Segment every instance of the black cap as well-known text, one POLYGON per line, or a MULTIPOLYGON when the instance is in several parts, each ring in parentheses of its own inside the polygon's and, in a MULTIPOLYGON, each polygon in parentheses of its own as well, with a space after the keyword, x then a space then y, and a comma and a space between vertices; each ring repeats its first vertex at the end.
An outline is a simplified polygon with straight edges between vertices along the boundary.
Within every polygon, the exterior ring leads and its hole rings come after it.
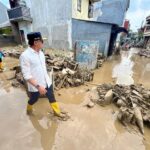
POLYGON ((30 41, 43 40, 42 37, 41 33, 39 32, 32 32, 28 34, 27 35, 27 39, 30 41))

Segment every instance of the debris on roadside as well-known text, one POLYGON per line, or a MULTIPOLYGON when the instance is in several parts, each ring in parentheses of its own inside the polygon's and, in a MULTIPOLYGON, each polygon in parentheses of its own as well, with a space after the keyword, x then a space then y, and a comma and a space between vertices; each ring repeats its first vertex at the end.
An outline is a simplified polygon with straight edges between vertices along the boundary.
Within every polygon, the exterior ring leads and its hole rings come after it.
POLYGON ((13 79, 12 83, 11 83, 13 87, 19 88, 21 85, 16 79, 13 79))
POLYGON ((97 63, 96 67, 97 69, 101 67, 102 67, 104 61, 105 61, 104 57, 102 53, 99 53, 97 59, 97 63))
POLYGON ((3 51, 5 55, 5 56, 10 57, 19 58, 21 53, 22 53, 24 48, 23 47, 22 45, 18 45, 18 46, 11 48, 4 49, 4 51, 3 51))
POLYGON ((138 54, 139 56, 143 56, 149 58, 150 58, 150 50, 146 49, 141 49, 143 50, 140 50, 138 54))
MULTIPOLYGON (((74 87, 82 85, 86 82, 89 82, 93 80, 94 74, 92 71, 84 70, 80 70, 79 68, 76 70, 72 70, 68 68, 64 71, 64 67, 61 72, 61 70, 57 71, 55 71, 53 75, 54 77, 54 87, 57 91, 58 90, 62 88, 74 87)), ((24 85, 25 83, 20 69, 18 69, 18 67, 13 68, 16 69, 15 77, 14 82, 17 80, 19 83, 24 85)), ((13 85, 15 85, 14 83, 13 85)))
POLYGON ((95 105, 95 103, 91 101, 86 105, 88 108, 93 108, 95 105))
MULTIPOLYGON (((88 82, 93 81, 94 73, 93 71, 83 68, 79 68, 79 67, 78 63, 75 62, 72 57, 71 58, 69 52, 67 57, 67 54, 66 56, 55 54, 51 54, 46 53, 45 55, 47 67, 47 69, 50 75, 52 75, 51 73, 53 69, 53 82, 55 90, 58 90, 62 88, 74 87, 82 85, 86 82, 88 82)), ((15 87, 19 84, 13 84, 17 81, 16 80, 20 83, 24 85, 25 84, 22 76, 20 67, 18 66, 17 66, 12 69, 17 71, 16 72, 15 77, 16 79, 12 85, 14 85, 15 87)), ((21 51, 15 51, 11 50, 13 51, 5 51, 6 56, 18 58, 20 57, 21 51)), ((103 58, 102 54, 98 54, 97 60, 97 64, 96 68, 100 68, 102 65, 104 61, 104 56, 103 58)))
POLYGON ((146 89, 141 85, 135 85, 125 86, 116 84, 116 85, 107 84, 103 84, 99 86, 97 86, 97 92, 99 96, 99 99, 95 100, 98 105, 104 106, 110 104, 111 102, 113 103, 119 108, 118 119, 123 125, 126 125, 130 123, 138 126, 141 133, 144 134, 144 129, 143 124, 148 124, 146 125, 150 126, 150 89, 146 89))
POLYGON ((86 70, 82 70, 78 69, 76 71, 70 70, 72 72, 66 71, 65 72, 63 68, 62 72, 56 72, 54 75, 54 81, 55 89, 58 90, 61 88, 65 87, 66 88, 70 87, 74 87, 82 85, 86 82, 88 82, 92 81, 94 76, 94 72, 86 70))

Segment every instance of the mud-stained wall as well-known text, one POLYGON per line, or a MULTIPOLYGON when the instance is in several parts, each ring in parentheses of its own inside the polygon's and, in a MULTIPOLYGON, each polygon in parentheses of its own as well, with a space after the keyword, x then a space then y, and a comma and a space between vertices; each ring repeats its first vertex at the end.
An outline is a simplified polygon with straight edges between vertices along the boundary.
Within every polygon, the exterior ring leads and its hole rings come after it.
POLYGON ((94 21, 95 19, 99 22, 102 22, 107 23, 116 24, 120 26, 122 26, 124 18, 125 18, 126 12, 128 10, 129 6, 130 0, 103 0, 100 8, 101 10, 101 15, 93 19, 94 21))
POLYGON ((84 21, 73 19, 72 20, 72 34, 73 44, 73 48, 75 48, 75 45, 77 41, 87 40, 90 41, 99 41, 99 52, 101 52, 106 56, 107 56, 109 44, 111 32, 111 27, 113 27, 109 24, 98 23, 89 21, 84 21))
POLYGON ((34 31, 39 31, 44 35, 42 36, 48 38, 48 40, 46 43, 47 47, 53 48, 56 49, 70 49, 72 48, 71 39, 71 28, 72 8, 72 4, 71 0, 44 0, 46 1, 40 0, 26 0, 27 5, 30 9, 32 18, 33 18, 32 27, 31 29, 34 31))

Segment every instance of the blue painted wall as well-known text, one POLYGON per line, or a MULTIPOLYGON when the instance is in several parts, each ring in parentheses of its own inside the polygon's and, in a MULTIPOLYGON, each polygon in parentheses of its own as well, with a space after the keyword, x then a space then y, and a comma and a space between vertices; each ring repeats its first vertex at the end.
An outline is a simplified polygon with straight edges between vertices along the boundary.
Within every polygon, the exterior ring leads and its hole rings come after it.
POLYGON ((120 26, 122 26, 123 22, 123 21, 125 17, 126 12, 129 6, 130 0, 102 0, 102 1, 95 4, 95 7, 98 7, 101 11, 101 15, 100 13, 98 17, 97 15, 97 18, 92 19, 95 20, 95 19, 99 22, 114 24, 116 24, 120 26))
POLYGON ((78 41, 76 45, 75 54, 76 58, 75 59, 79 64, 80 67, 90 69, 88 70, 92 69, 95 69, 96 67, 97 62, 97 58, 99 46, 99 42, 97 41, 89 41, 85 40, 87 41, 78 41))
POLYGON ((107 56, 109 44, 111 32, 111 28, 112 26, 111 24, 107 24, 96 22, 87 21, 72 19, 72 36, 73 48, 74 50, 76 41, 88 40, 95 41, 99 41, 99 52, 101 52, 106 56, 107 56))

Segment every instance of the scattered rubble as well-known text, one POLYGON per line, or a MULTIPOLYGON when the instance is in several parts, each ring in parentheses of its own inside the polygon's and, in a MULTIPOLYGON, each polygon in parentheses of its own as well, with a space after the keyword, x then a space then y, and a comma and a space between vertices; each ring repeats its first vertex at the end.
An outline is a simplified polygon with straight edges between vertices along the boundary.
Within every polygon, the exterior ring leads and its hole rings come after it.
POLYGON ((144 46, 144 40, 142 39, 138 41, 134 41, 134 47, 141 48, 145 47, 144 46))
POLYGON ((97 63, 96 67, 97 69, 101 67, 102 67, 103 62, 105 61, 104 57, 102 53, 99 53, 97 59, 97 63))
POLYGON ((150 50, 146 49, 143 49, 139 51, 138 55, 143 56, 149 58, 150 58, 150 50))
MULTIPOLYGON (((82 85, 86 82, 89 82, 93 80, 94 74, 93 72, 87 70, 83 70, 77 69, 79 70, 76 70, 73 74, 69 72, 66 72, 64 75, 63 71, 65 70, 62 70, 62 72, 55 73, 54 76, 54 81, 55 89, 58 90, 61 88, 65 87, 66 88, 70 87, 74 87, 82 85)), ((71 71, 73 72, 72 69, 71 71)))
POLYGON ((89 108, 91 108, 95 106, 95 103, 91 101, 87 104, 88 109, 89 108))
MULTIPOLYGON (((94 76, 94 73, 90 71, 86 70, 82 70, 78 69, 76 71, 69 69, 71 71, 66 71, 65 75, 64 72, 64 68, 62 71, 58 71, 53 73, 54 78, 53 85, 56 90, 58 90, 62 88, 74 87, 82 85, 86 82, 92 81, 94 76)), ((15 84, 15 82, 18 82, 23 85, 25 85, 25 81, 24 80, 20 69, 18 69, 19 65, 18 67, 13 68, 16 69, 15 78, 12 85, 16 85, 15 86, 16 88, 17 83, 15 84)))
POLYGON ((7 56, 8 57, 9 56, 10 57, 19 58, 21 53, 22 53, 24 48, 22 47, 24 46, 20 45, 12 48, 7 48, 3 50, 3 51, 6 57, 7 56))
POLYGON ((143 48, 144 46, 144 40, 142 39, 137 41, 132 39, 126 39, 122 41, 123 43, 123 45, 121 47, 122 50, 129 50, 129 49, 134 47, 139 48, 143 48))
POLYGON ((116 84, 116 85, 107 84, 103 84, 99 86, 97 86, 97 90, 99 97, 99 99, 93 100, 98 104, 104 106, 110 104, 110 102, 113 102, 119 109, 118 118, 121 122, 122 124, 126 125, 130 123, 138 126, 142 134, 144 134, 144 129, 143 124, 148 124, 146 125, 150 126, 150 89, 146 89, 141 85, 135 85, 125 86, 116 84))
POLYGON ((18 88, 21 86, 19 82, 15 79, 12 81, 12 86, 18 88))
MULTIPOLYGON (((46 53, 45 55, 48 73, 53 76, 53 85, 56 90, 58 90, 62 88, 74 87, 82 85, 86 82, 88 82, 92 81, 95 73, 87 69, 79 68, 79 67, 78 63, 75 62, 72 57, 71 58, 69 53, 68 52, 68 56, 59 55, 57 54, 51 54, 46 53)), ((25 83, 19 66, 17 66, 12 69, 17 71, 16 72, 15 76, 16 80, 14 80, 12 85, 16 87, 19 84, 17 83, 15 84, 17 81, 22 84, 25 85, 25 83)), ((13 50, 9 51, 5 51, 5 55, 8 56, 12 57, 19 58, 21 51, 16 51, 13 50)), ((96 68, 97 68, 101 67, 104 61, 104 56, 103 58, 102 54, 99 54, 97 58, 97 64, 96 68)))

